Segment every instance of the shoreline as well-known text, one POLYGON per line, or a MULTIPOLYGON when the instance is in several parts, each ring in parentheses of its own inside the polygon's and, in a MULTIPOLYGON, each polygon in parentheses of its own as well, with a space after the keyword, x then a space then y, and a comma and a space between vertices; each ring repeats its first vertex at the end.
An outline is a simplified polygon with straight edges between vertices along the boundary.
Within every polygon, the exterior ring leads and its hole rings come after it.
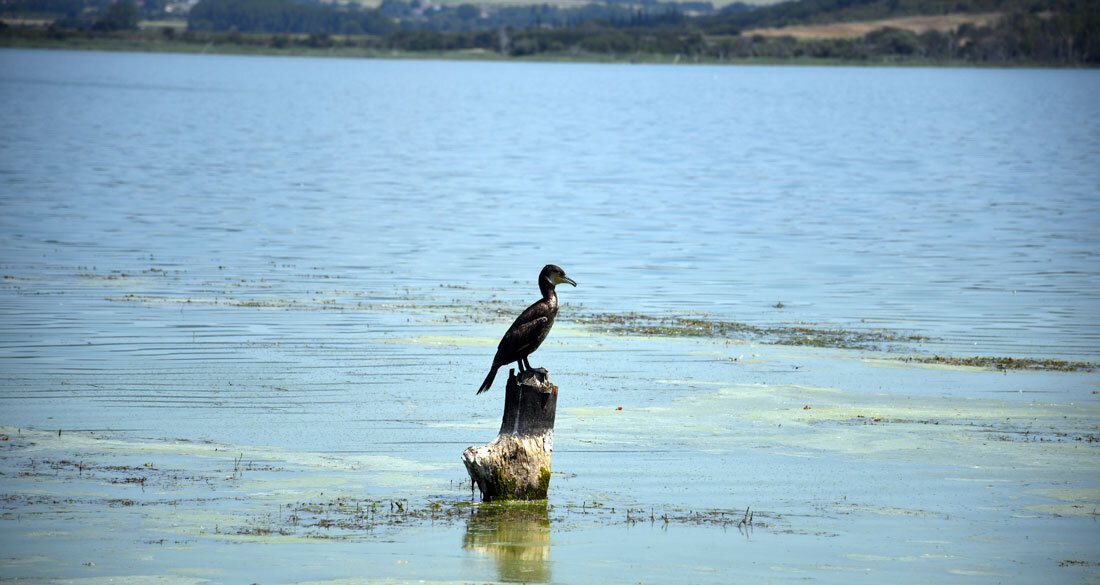
POLYGON ((596 64, 757 66, 877 67, 932 68, 1093 70, 1097 68, 1079 64, 1055 64, 1038 62, 1018 63, 979 63, 962 60, 940 60, 920 58, 901 58, 886 56, 868 59, 823 58, 802 56, 786 58, 765 57, 720 59, 707 56, 684 56, 677 54, 610 54, 587 52, 546 52, 532 55, 510 56, 485 50, 414 51, 391 49, 373 49, 349 46, 307 47, 301 46, 280 48, 267 45, 235 43, 227 39, 186 41, 177 39, 151 38, 70 37, 65 38, 31 37, 9 34, 0 36, 0 49, 60 50, 180 54, 322 58, 410 60, 467 61, 522 63, 573 63, 596 64))

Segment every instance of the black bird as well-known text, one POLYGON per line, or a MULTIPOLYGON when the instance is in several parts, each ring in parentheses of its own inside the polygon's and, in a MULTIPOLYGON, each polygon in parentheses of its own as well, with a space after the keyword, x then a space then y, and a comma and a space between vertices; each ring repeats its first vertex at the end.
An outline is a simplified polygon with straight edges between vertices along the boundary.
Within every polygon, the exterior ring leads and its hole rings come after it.
POLYGON ((553 264, 544 266, 537 281, 543 297, 522 312, 510 326, 500 342, 490 370, 477 394, 487 391, 492 386, 498 367, 515 361, 521 373, 531 368, 527 357, 535 351, 548 335, 558 311, 558 302, 555 290, 555 284, 566 283, 577 286, 576 282, 566 276, 564 270, 553 264))

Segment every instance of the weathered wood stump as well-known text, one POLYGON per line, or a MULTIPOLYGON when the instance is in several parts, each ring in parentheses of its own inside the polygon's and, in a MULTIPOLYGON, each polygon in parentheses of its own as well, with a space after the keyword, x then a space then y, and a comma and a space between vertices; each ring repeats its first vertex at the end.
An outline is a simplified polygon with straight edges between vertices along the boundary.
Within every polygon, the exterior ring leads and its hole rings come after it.
POLYGON ((518 378, 510 369, 506 388, 505 403, 501 427, 497 437, 486 445, 466 448, 462 458, 471 478, 481 491, 483 501, 518 499, 523 500, 546 499, 550 477, 553 434, 558 388, 549 382, 547 372, 543 367, 522 372, 518 378))

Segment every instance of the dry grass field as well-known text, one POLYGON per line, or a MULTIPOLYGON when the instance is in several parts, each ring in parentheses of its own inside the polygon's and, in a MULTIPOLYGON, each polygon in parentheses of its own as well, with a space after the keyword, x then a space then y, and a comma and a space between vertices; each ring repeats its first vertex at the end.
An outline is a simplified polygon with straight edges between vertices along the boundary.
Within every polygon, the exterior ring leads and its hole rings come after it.
POLYGON ((919 34, 931 30, 950 31, 963 24, 988 25, 994 22, 1000 17, 1002 13, 984 13, 980 14, 952 14, 929 16, 916 16, 854 22, 841 22, 816 25, 803 25, 778 28, 767 28, 744 31, 742 35, 789 36, 800 39, 859 38, 872 31, 885 27, 890 27, 909 30, 919 34))

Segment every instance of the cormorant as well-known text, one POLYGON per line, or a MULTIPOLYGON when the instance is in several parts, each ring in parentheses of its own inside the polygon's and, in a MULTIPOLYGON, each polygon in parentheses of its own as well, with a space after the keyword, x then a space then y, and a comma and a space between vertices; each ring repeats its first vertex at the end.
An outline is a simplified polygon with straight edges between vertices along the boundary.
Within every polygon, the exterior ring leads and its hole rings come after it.
POLYGON ((555 284, 566 283, 577 286, 576 282, 566 276, 564 271, 558 266, 550 264, 545 266, 540 273, 538 282, 542 297, 522 312, 510 326, 500 342, 490 370, 477 393, 479 394, 489 389, 493 383, 498 367, 515 361, 521 373, 531 368, 527 357, 535 351, 547 336, 552 326, 558 310, 558 302, 555 290, 555 284))

